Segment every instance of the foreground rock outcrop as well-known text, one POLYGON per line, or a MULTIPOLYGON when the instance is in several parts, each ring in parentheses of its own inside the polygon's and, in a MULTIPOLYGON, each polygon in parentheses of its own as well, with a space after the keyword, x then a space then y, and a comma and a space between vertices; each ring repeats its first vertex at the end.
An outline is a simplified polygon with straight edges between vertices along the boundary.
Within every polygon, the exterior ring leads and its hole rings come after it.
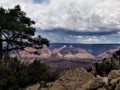
MULTIPOLYGON (((87 69, 81 68, 77 68, 75 69, 69 70, 62 73, 59 79, 52 83, 48 83, 47 86, 47 88, 39 88, 35 90, 87 90, 90 86, 93 81, 94 83, 94 81, 96 78, 90 73, 85 70, 87 69)), ((27 88, 26 90, 31 90, 27 88)))
POLYGON ((95 78, 92 74, 87 72, 84 68, 75 68, 77 69, 69 70, 67 71, 62 74, 60 78, 49 86, 48 87, 49 90, 58 90, 56 89, 61 90, 77 90, 82 89, 83 90, 88 88, 91 82, 91 80, 95 79, 95 78))
POLYGON ((92 73, 88 72, 83 68, 77 68, 75 69, 66 71, 62 74, 61 75, 59 79, 54 82, 48 83, 47 82, 46 87, 42 87, 40 84, 36 84, 26 88, 25 90, 120 90, 120 70, 113 70, 109 73, 107 77, 102 77, 98 75, 95 77, 92 73))

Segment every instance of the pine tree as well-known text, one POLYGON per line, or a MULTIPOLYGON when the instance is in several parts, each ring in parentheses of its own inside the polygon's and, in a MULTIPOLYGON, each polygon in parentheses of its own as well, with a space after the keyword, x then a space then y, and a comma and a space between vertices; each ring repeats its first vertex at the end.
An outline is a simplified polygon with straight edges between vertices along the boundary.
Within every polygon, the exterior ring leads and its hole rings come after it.
POLYGON ((37 48, 42 48, 44 44, 48 46, 49 46, 49 42, 46 38, 42 38, 40 35, 36 37, 34 37, 35 33, 35 29, 32 25, 36 23, 28 17, 27 17, 25 12, 22 11, 19 5, 15 6, 14 8, 10 9, 5 9, 1 7, 0 10, 0 59, 2 59, 4 53, 7 52, 9 53, 10 51, 17 50, 21 50, 28 46, 33 47, 39 49, 37 48))

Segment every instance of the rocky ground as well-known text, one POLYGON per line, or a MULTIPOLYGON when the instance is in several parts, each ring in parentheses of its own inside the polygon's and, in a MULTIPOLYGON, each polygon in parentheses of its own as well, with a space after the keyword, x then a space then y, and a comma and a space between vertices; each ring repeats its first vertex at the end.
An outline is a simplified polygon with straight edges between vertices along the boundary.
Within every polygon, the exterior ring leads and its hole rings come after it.
POLYGON ((91 73, 86 71, 86 69, 85 69, 81 67, 82 68, 78 68, 71 70, 70 70, 63 72, 63 73, 60 77, 59 79, 54 82, 48 83, 47 84, 45 88, 40 85, 41 84, 36 84, 26 88, 25 90, 120 90, 120 70, 113 70, 107 75, 109 76, 103 77, 102 77, 98 75, 95 76, 91 73))

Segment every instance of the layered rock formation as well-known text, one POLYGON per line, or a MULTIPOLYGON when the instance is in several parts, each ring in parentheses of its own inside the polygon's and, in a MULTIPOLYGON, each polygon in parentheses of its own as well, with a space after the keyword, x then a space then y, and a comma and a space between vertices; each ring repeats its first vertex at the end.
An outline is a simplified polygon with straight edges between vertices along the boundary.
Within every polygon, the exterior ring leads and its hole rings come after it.
POLYGON ((64 57, 62 58, 69 59, 95 59, 95 58, 92 54, 85 50, 81 48, 77 48, 70 45, 71 46, 65 46, 65 45, 62 47, 55 50, 59 53, 57 54, 60 54, 64 57))
POLYGON ((53 60, 54 59, 62 59, 73 60, 77 60, 75 59, 79 60, 83 59, 81 60, 88 59, 95 59, 95 56, 94 56, 86 50, 85 50, 81 48, 75 48, 77 47, 63 45, 63 46, 59 48, 55 48, 51 49, 46 47, 40 50, 37 50, 33 48, 29 47, 25 48, 25 51, 20 51, 20 55, 23 57, 37 57, 38 58, 39 57, 41 59, 48 59, 48 58, 53 60), (37 53, 37 54, 34 53, 38 52, 37 53))
POLYGON ((100 60, 105 59, 103 58, 108 58, 112 57, 113 54, 118 50, 119 50, 120 47, 115 47, 110 49, 106 51, 105 51, 102 53, 97 55, 96 58, 100 60))

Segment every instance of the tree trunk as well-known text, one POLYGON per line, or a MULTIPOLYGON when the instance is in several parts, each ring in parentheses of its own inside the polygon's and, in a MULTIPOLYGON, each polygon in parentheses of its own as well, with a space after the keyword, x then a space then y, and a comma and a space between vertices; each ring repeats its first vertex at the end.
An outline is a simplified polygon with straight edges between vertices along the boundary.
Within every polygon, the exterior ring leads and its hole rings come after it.
POLYGON ((0 29, 0 58, 1 60, 3 56, 2 52, 3 48, 2 43, 2 29, 0 29))

